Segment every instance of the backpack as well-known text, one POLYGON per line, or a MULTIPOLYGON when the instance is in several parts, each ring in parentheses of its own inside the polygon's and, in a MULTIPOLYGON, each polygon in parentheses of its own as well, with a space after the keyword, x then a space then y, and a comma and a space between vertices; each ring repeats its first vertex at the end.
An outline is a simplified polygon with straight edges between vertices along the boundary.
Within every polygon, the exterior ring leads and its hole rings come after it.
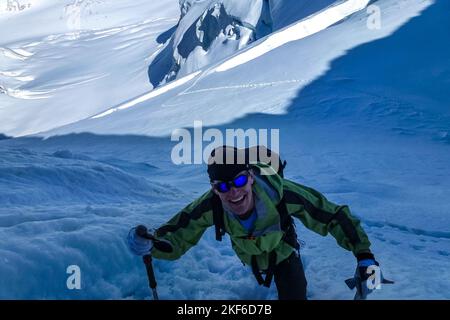
MULTIPOLYGON (((299 251, 300 247, 295 229, 295 225, 292 217, 288 213, 286 203, 283 196, 276 208, 280 216, 280 223, 281 229, 284 233, 282 240, 298 251, 299 251)), ((268 157, 273 158, 277 161, 278 167, 277 174, 284 178, 284 169, 286 166, 287 162, 282 160, 278 154, 263 146, 256 146, 245 149, 246 159, 249 159, 250 153, 256 151, 257 157, 256 162, 265 163, 271 166, 271 161, 265 161, 260 158, 260 151, 268 157)), ((226 234, 224 223, 224 212, 220 198, 215 193, 212 198, 213 221, 215 226, 216 238, 217 241, 222 241, 222 237, 226 234)), ((274 269, 276 264, 276 254, 274 249, 269 255, 269 266, 265 273, 266 273, 266 279, 264 280, 257 265, 256 256, 252 256, 252 270, 259 284, 268 287, 270 287, 274 269)), ((263 175, 259 176, 268 182, 267 178, 263 175)))

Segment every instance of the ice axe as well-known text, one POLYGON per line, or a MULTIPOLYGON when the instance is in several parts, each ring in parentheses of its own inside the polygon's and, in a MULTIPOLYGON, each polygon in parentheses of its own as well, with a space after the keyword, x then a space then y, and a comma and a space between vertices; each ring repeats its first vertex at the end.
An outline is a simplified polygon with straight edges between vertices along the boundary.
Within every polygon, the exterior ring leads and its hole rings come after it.
MULTIPOLYGON (((171 245, 167 243, 157 239, 152 235, 148 233, 148 229, 143 225, 136 226, 135 232, 137 236, 153 241, 154 246, 159 250, 166 252, 170 252, 173 250, 171 245)), ((149 282, 149 286, 152 292, 154 300, 159 300, 156 288, 157 288, 157 283, 156 281, 152 263, 152 258, 151 254, 143 255, 143 261, 146 268, 148 280, 149 282)))

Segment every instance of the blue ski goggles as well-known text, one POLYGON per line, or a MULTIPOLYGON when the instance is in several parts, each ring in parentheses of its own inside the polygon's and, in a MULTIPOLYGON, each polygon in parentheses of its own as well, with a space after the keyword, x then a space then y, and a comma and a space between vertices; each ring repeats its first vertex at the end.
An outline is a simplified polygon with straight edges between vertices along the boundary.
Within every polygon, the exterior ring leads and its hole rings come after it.
POLYGON ((231 191, 231 187, 240 188, 244 187, 247 184, 248 180, 249 173, 247 172, 242 174, 241 174, 234 178, 233 180, 226 182, 221 181, 213 183, 213 188, 219 192, 221 193, 225 193, 231 191))

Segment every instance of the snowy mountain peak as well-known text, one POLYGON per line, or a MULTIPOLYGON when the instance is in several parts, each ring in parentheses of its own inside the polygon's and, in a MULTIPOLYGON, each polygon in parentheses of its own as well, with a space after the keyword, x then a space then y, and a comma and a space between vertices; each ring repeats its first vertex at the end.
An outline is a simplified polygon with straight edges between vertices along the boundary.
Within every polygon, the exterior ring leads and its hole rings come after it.
POLYGON ((154 87, 198 70, 205 66, 218 61, 234 53, 256 40, 272 32, 272 19, 269 1, 265 0, 245 0, 196 1, 186 0, 180 2, 180 20, 175 31, 167 42, 166 48, 159 53, 149 69, 149 78, 154 87))

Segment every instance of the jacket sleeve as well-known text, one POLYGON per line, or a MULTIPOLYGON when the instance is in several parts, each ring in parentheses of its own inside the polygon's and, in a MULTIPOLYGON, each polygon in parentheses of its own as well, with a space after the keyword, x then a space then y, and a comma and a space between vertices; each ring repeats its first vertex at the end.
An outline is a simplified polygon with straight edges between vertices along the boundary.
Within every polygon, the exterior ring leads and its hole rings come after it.
POLYGON ((156 230, 155 235, 157 239, 168 241, 172 245, 173 251, 169 253, 161 251, 154 247, 151 252, 152 256, 158 259, 174 260, 179 258, 192 247, 196 245, 207 228, 213 224, 211 201, 210 200, 213 192, 209 191, 198 199, 188 205, 165 224, 156 230))
POLYGON ((366 253, 370 253, 370 242, 367 235, 360 224, 360 220, 352 216, 349 208, 345 205, 340 206, 329 201, 320 193, 312 188, 306 187, 291 181, 284 179, 283 193, 289 213, 301 220, 304 225, 309 229, 314 231, 320 235, 325 236, 330 232, 340 246, 352 252, 356 256, 366 253))

